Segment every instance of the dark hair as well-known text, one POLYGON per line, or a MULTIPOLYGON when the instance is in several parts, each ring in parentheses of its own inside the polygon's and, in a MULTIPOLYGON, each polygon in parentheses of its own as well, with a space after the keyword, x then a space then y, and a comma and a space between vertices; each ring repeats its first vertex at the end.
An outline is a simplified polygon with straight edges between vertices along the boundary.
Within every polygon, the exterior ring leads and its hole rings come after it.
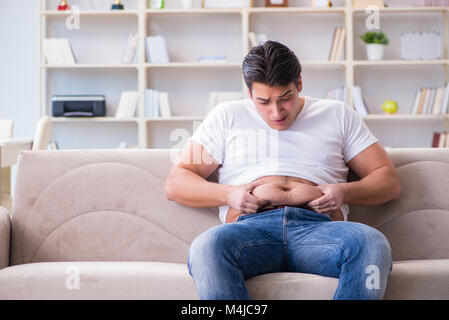
POLYGON ((266 41, 263 44, 253 47, 243 60, 242 67, 244 81, 251 92, 254 81, 270 86, 286 86, 293 82, 298 89, 298 82, 301 71, 301 67, 298 57, 287 46, 275 41, 266 41))

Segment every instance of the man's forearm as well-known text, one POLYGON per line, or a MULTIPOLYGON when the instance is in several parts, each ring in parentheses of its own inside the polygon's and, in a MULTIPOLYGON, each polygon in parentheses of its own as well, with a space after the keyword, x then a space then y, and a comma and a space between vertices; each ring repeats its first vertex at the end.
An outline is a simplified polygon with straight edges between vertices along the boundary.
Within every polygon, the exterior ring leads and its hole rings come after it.
POLYGON ((388 168, 382 167, 375 170, 361 180, 342 184, 344 191, 344 201, 342 202, 352 205, 378 205, 389 201, 399 197, 401 189, 399 179, 396 173, 392 171, 388 168))
POLYGON ((177 168, 176 175, 168 176, 165 187, 166 195, 168 200, 174 201, 186 206, 193 207, 215 207, 225 205, 227 204, 227 197, 230 186, 207 181, 207 180, 189 170, 181 168, 177 168))

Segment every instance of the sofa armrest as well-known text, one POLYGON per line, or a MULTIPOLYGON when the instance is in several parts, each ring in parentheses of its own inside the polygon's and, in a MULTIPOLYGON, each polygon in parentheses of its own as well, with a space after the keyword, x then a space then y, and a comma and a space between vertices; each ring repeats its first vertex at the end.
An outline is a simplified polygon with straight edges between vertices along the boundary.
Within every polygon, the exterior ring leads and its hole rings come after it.
POLYGON ((10 241, 11 227, 11 221, 9 213, 7 209, 0 205, 0 270, 9 266, 10 241))

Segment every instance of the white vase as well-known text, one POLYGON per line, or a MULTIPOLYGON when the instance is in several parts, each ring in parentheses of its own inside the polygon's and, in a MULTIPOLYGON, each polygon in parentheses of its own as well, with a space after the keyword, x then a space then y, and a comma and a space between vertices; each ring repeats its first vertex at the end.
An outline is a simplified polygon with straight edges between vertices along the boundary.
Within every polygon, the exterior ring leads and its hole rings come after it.
POLYGON ((194 5, 194 0, 182 0, 183 8, 189 10, 187 9, 192 9, 194 5))
POLYGON ((367 59, 370 60, 382 60, 384 52, 384 46, 386 45, 380 44, 366 44, 367 59))

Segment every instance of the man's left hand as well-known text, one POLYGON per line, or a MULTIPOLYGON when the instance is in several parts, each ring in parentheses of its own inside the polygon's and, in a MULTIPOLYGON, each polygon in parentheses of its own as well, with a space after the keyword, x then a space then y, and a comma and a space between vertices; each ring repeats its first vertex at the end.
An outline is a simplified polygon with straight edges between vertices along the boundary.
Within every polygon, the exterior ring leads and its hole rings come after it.
POLYGON ((321 213, 329 214, 334 212, 340 208, 343 203, 344 199, 344 192, 341 184, 325 184, 323 185, 316 186, 324 194, 320 198, 310 201, 307 205, 315 211, 321 213))

